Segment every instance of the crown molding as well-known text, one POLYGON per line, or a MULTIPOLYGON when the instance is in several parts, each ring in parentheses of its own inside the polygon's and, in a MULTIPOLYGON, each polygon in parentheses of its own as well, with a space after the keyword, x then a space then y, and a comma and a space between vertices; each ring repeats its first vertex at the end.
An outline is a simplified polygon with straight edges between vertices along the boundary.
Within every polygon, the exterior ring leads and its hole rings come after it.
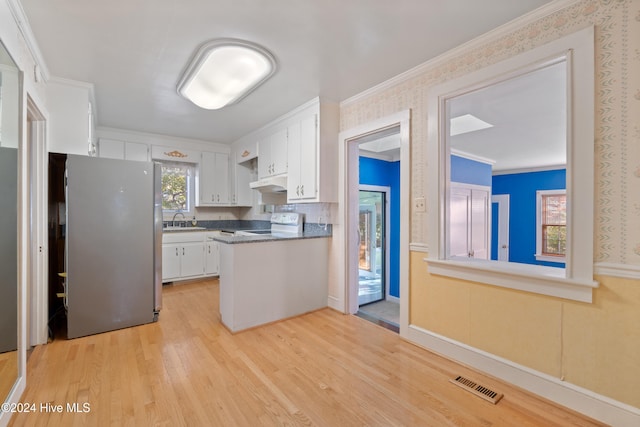
POLYGON ((50 73, 32 30, 23 8, 19 0, 6 0, 15 22, 35 63, 34 76, 34 80, 38 82, 41 78, 46 83, 50 77, 50 73))
POLYGON ((340 103, 340 107, 344 107, 385 91, 400 84, 413 79, 423 74, 428 70, 434 68, 455 58, 461 54, 469 50, 480 47, 492 41, 496 40, 517 30, 528 24, 532 23, 547 16, 564 9, 583 0, 557 0, 551 2, 502 25, 425 62, 345 100, 340 103))

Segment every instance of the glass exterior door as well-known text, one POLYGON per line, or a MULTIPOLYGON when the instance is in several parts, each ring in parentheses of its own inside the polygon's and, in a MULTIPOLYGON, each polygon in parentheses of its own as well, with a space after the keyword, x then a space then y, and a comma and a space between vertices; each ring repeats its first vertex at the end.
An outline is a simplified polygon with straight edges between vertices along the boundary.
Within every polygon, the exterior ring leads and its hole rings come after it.
POLYGON ((359 238, 359 287, 358 298, 359 306, 385 299, 386 286, 385 281, 385 249, 386 245, 385 238, 386 233, 385 226, 385 193, 381 192, 360 190, 359 195, 359 238))

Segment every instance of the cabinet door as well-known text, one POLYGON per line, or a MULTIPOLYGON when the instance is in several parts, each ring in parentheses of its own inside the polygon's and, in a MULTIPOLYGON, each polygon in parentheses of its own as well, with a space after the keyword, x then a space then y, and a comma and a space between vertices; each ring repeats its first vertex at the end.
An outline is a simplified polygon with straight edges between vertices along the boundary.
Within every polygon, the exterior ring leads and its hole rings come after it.
POLYGON ((300 195, 301 199, 315 199, 317 196, 318 181, 317 176, 318 160, 317 131, 317 124, 316 115, 303 119, 300 124, 300 168, 299 178, 300 186, 300 195))
POLYGON ((204 274, 204 243, 183 243, 181 246, 181 277, 186 278, 196 276, 200 276, 204 274))
POLYGON ((148 152, 148 148, 147 144, 134 142, 126 142, 125 147, 125 160, 142 161, 148 161, 149 157, 148 152))
POLYGON ((271 176, 271 171, 272 163, 271 165, 270 144, 270 138, 266 138, 258 142, 258 175, 259 179, 271 176))
POLYGON ((214 187, 215 171, 214 173, 215 165, 215 153, 207 152, 203 152, 201 155, 201 162, 199 166, 199 197, 201 205, 210 205, 215 202, 214 187))
POLYGON ((301 183, 300 180, 301 169, 300 171, 301 141, 301 128, 300 121, 289 126, 288 131, 288 168, 287 191, 287 197, 289 201, 295 201, 301 199, 300 188, 301 183))
POLYGON ((449 250, 450 256, 470 257, 480 259, 489 259, 489 249, 490 245, 489 236, 490 210, 490 191, 452 182, 450 196, 449 223, 449 250))
POLYGON ((98 150, 99 157, 104 158, 121 159, 125 159, 125 142, 123 141, 100 138, 98 146, 98 150))
POLYGON ((225 153, 215 153, 214 158, 214 181, 213 183, 215 199, 216 204, 229 204, 229 156, 225 153))
POLYGON ((287 173, 287 151, 288 147, 287 134, 287 129, 282 129, 270 137, 271 155, 272 171, 272 175, 278 175, 287 173))
POLYGON ((205 275, 219 275, 219 243, 212 241, 208 241, 205 245, 205 275))
POLYGON ((317 170, 318 166, 317 123, 315 114, 304 119, 297 123, 293 124, 289 127, 288 151, 289 155, 287 196, 289 201, 293 201, 312 200, 317 198, 318 184, 317 170))
POLYGON ((232 174, 233 178, 232 189, 234 193, 233 198, 231 201, 234 205, 241 206, 252 206, 253 202, 253 191, 250 187, 250 183, 252 180, 252 171, 251 162, 245 162, 233 165, 233 170, 232 174))
POLYGON ((470 214, 471 224, 471 249, 474 258, 481 259, 489 259, 490 253, 489 233, 490 215, 490 194, 488 190, 473 189, 471 193, 471 210, 470 214))
POLYGON ((181 246, 182 245, 170 244, 164 244, 162 247, 162 276, 163 282, 180 277, 181 246))

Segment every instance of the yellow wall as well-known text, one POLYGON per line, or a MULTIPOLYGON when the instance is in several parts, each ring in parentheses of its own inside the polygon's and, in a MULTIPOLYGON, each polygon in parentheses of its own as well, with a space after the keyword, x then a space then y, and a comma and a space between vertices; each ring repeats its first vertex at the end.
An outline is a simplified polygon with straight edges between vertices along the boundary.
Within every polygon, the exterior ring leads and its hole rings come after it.
MULTIPOLYGON (((442 60, 434 61, 402 81, 345 102, 341 107, 341 129, 345 130, 400 111, 411 109, 411 198, 425 196, 430 160, 426 158, 427 135, 425 93, 430 87, 505 59, 591 25, 595 25, 596 76, 595 147, 595 262, 632 267, 631 271, 640 271, 640 164, 640 0, 582 0, 544 17, 523 21, 505 33, 488 37, 485 42, 465 46, 442 60)), ((412 252, 410 262, 410 322, 423 328, 625 403, 640 408, 640 281, 610 277, 596 277, 601 286, 594 291, 592 305, 427 274, 424 252, 412 252)), ((410 242, 428 242, 427 214, 412 211, 410 242)))
POLYGON ((428 274, 424 253, 412 251, 410 262, 411 268, 410 301, 410 323, 536 370, 567 381, 636 407, 640 407, 640 395, 638 383, 640 375, 640 281, 597 276, 601 286, 594 292, 594 302, 590 304, 580 303, 428 274))

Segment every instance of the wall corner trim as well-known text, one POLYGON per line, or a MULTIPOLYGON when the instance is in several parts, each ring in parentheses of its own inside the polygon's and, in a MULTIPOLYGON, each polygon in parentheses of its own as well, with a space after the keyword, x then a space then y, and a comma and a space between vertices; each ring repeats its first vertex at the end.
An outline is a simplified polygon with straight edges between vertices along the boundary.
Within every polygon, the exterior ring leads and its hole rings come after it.
POLYGON ((605 423, 621 427, 640 425, 640 409, 615 400, 535 370, 526 367, 427 330, 415 325, 409 325, 407 339, 415 344, 435 353, 466 365, 514 385, 568 408, 605 423))

